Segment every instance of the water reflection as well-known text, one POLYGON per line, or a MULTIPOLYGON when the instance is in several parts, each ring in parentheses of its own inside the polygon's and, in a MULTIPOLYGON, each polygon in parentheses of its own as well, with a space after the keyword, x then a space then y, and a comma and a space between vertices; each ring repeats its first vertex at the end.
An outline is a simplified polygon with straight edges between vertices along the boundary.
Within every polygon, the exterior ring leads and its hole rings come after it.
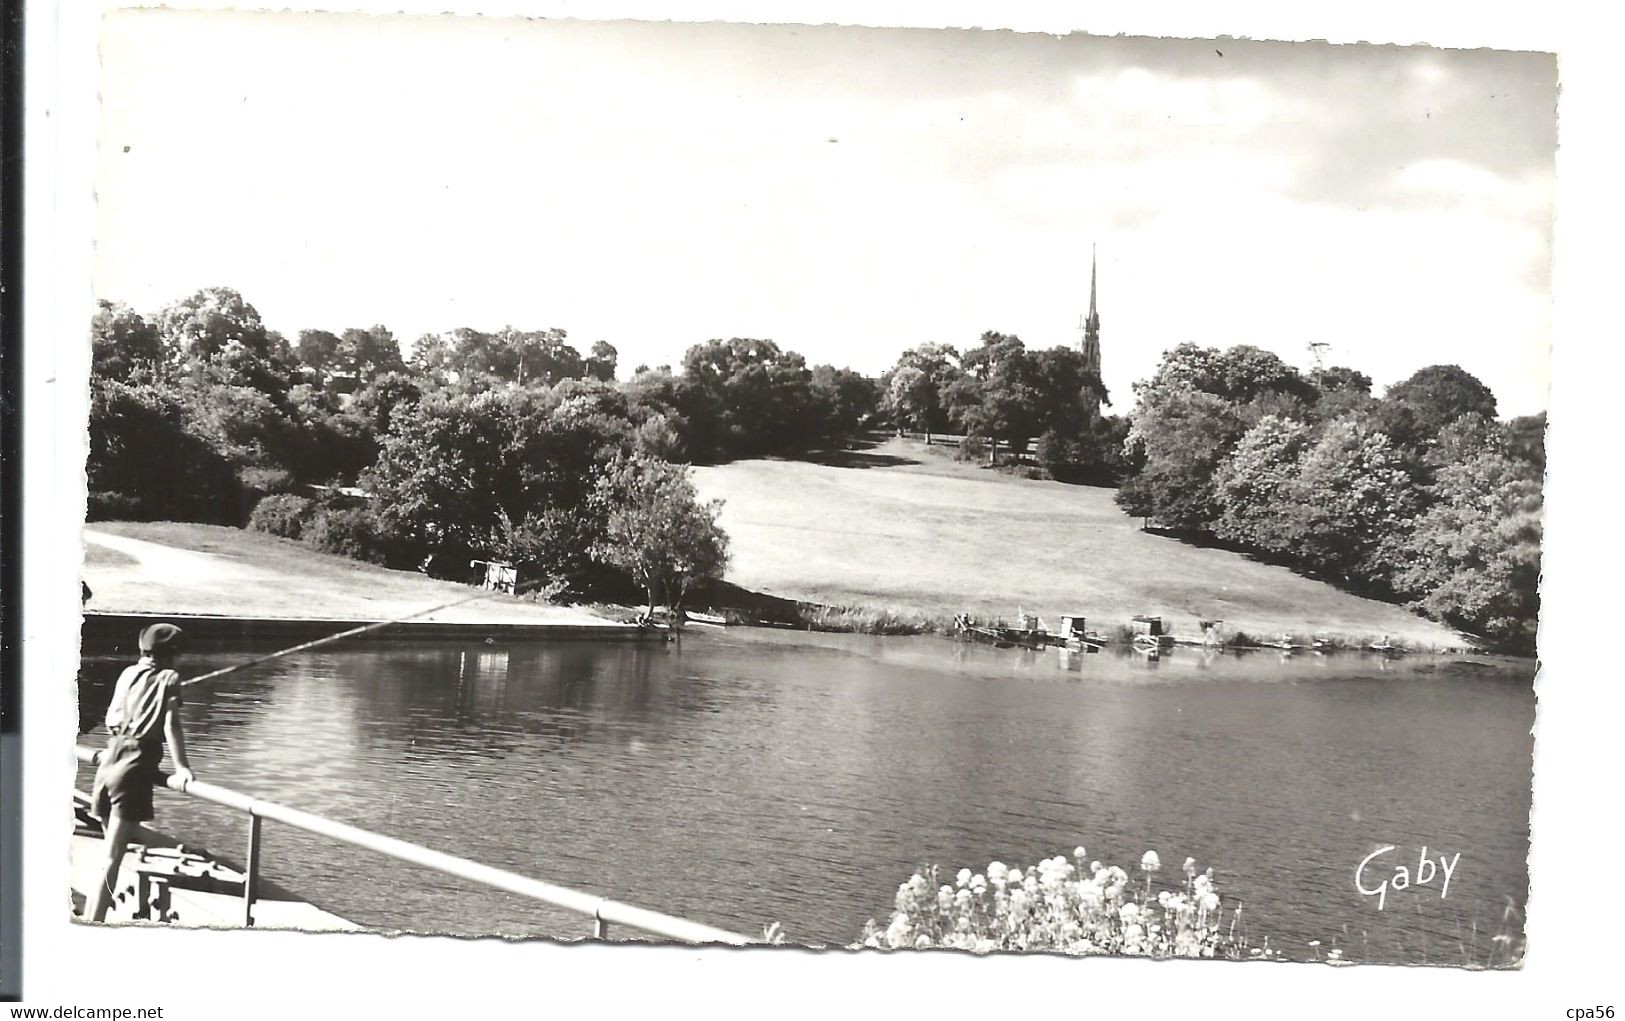
MULTIPOLYGON (((197 692, 185 708, 194 761, 207 779, 506 868, 748 932, 777 919, 797 941, 849 942, 867 917, 885 914, 897 883, 922 862, 981 867, 991 860, 1032 861, 1085 843, 1093 857, 1130 866, 1148 848, 1217 865, 1222 891, 1245 902, 1254 930, 1291 943, 1363 932, 1373 958, 1417 960, 1423 943, 1497 921, 1505 896, 1524 901, 1533 706, 1529 664, 1469 657, 1451 661, 1167 648, 1154 661, 1132 651, 1002 650, 947 641, 735 631, 688 635, 680 646, 369 645, 290 657, 197 692), (1378 914, 1352 890, 1351 867, 1374 845, 1463 850, 1448 902, 1413 900, 1378 914)), ((582 935, 582 922, 273 826, 266 835, 271 874, 330 908, 369 924, 421 930, 582 935)), ((161 825, 228 852, 242 845, 242 820, 213 807, 169 797, 160 804, 161 825)), ((122 661, 86 658, 82 692, 97 719, 122 661)), ((226 650, 188 657, 197 673, 235 660, 226 650)))

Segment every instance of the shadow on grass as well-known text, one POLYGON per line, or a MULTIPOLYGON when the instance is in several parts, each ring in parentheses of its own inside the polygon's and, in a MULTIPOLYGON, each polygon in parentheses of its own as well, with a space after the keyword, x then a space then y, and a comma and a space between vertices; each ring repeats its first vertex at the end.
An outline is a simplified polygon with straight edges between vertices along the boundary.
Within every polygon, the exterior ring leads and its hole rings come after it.
POLYGON ((1342 592, 1407 609, 1404 599, 1379 583, 1363 582, 1335 574, 1312 570, 1285 554, 1262 550, 1243 544, 1218 538, 1207 533, 1176 529, 1155 525, 1146 525, 1140 529, 1144 533, 1171 539, 1194 548, 1222 550, 1261 564, 1283 568, 1300 577, 1325 584, 1342 592))
POLYGON ((860 450, 842 450, 818 451, 807 454, 803 459, 812 463, 835 467, 865 469, 887 467, 902 467, 922 464, 919 460, 895 455, 870 453, 860 450))
POLYGON ((695 605, 707 605, 733 623, 817 631, 893 635, 927 634, 944 631, 948 622, 923 614, 862 606, 828 605, 780 597, 754 591, 721 580, 711 584, 695 601, 695 605))
POLYGON ((873 452, 875 448, 880 446, 891 437, 884 434, 870 433, 859 439, 852 440, 845 447, 810 451, 796 459, 828 466, 864 469, 887 467, 902 467, 922 464, 920 460, 895 454, 873 452))

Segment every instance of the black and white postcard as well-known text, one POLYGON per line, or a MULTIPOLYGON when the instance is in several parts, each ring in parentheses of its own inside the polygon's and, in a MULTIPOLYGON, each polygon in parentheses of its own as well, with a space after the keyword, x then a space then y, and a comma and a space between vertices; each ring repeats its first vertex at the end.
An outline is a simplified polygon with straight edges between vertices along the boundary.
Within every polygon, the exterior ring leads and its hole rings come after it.
POLYGON ((1539 655, 1549 657, 1543 596, 1560 64, 1550 45, 1446 46, 1049 30, 731 21, 130 9, 107 12, 98 25, 91 282, 59 343, 57 398, 83 399, 82 476, 82 545, 58 566, 79 589, 79 659, 37 682, 75 687, 77 736, 35 723, 29 740, 76 748, 72 831, 60 812, 58 888, 30 886, 96 947, 292 947, 294 955, 528 954, 558 974, 573 951, 612 973, 683 944, 739 974, 848 958, 903 975, 1006 976, 1024 959, 1060 988, 1115 981, 1095 958, 1188 959, 1150 980, 1314 983, 1330 972, 1448 974, 1459 997, 1488 1001, 1543 951, 1532 917, 1533 800, 1539 655))

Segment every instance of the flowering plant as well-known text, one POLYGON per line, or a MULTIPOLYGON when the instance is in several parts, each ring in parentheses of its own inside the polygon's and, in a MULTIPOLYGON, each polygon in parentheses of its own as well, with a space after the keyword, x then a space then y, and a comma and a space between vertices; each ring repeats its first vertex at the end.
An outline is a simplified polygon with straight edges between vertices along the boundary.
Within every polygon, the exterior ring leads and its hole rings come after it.
POLYGON ((862 946, 900 949, 944 947, 982 952, 1028 950, 1166 957, 1253 959, 1275 956, 1268 947, 1251 949, 1236 931, 1242 908, 1227 912, 1214 887, 1212 868, 1198 874, 1193 858, 1184 860, 1182 887, 1152 892, 1152 879, 1162 866, 1154 851, 1141 858, 1144 884, 1132 884, 1126 870, 1087 859, 1081 845, 1070 860, 1062 854, 1027 868, 1013 868, 994 860, 982 874, 961 868, 950 886, 936 865, 920 871, 898 887, 892 917, 883 928, 871 919, 862 935, 862 946))

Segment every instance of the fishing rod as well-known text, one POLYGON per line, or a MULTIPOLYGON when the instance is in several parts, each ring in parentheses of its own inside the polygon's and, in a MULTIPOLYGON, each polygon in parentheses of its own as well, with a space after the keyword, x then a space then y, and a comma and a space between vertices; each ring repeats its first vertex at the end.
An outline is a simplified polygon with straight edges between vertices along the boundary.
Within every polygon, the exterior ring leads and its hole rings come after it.
MULTIPOLYGON (((217 679, 248 668, 290 655, 332 644, 339 641, 404 623, 423 616, 459 606, 491 596, 497 590, 480 590, 472 595, 447 602, 409 614, 348 629, 317 639, 301 643, 178 682, 180 687, 186 687, 217 679)), ((525 589, 541 584, 547 579, 537 579, 514 587, 514 595, 525 589)))

